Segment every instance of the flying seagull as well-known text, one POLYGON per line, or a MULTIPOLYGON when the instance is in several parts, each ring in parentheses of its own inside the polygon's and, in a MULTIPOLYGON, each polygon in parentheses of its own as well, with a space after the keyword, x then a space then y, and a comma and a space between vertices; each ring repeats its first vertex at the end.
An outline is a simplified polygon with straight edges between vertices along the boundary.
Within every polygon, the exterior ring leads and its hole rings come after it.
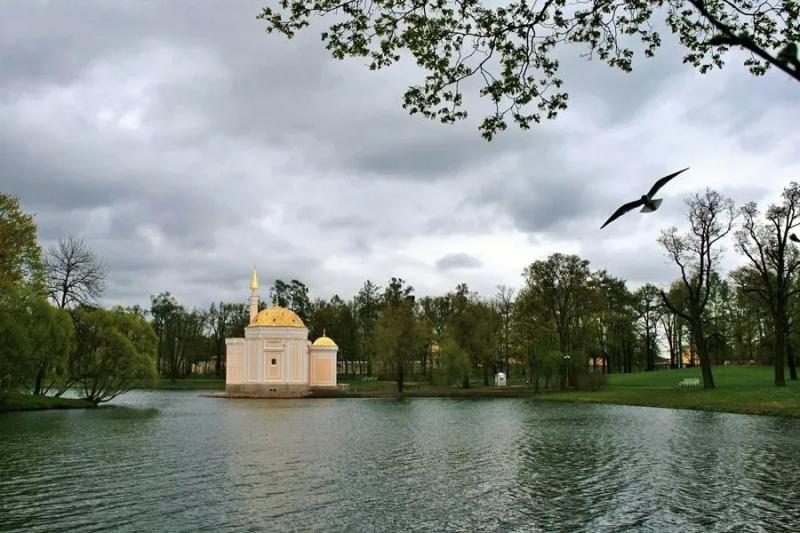
POLYGON ((795 235, 797 234, 791 233, 789 237, 790 240, 797 243, 800 243, 800 238, 799 238, 795 235))
POLYGON ((649 191, 639 199, 625 204, 618 208, 614 213, 601 227, 601 229, 629 211, 642 206, 641 212, 646 213, 652 212, 657 210, 663 199, 654 199, 653 196, 668 182, 675 177, 689 168, 688 167, 664 177, 655 182, 649 191))

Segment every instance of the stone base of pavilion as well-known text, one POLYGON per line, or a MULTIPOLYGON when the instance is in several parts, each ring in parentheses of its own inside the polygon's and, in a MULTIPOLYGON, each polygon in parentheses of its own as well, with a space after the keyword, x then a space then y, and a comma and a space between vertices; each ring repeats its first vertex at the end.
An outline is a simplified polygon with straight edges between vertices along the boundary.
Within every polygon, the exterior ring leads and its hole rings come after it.
POLYGON ((266 399, 278 399, 282 398, 286 399, 307 398, 325 398, 346 397, 350 396, 348 384, 341 384, 334 387, 314 387, 303 390, 266 390, 262 389, 238 390, 229 390, 202 394, 203 397, 220 398, 243 398, 266 399))

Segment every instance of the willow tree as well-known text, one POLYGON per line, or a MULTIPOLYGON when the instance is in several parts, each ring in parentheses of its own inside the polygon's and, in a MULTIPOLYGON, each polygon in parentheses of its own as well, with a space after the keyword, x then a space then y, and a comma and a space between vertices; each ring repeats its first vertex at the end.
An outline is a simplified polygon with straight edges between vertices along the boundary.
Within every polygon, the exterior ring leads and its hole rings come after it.
POLYGON ((71 369, 81 396, 95 404, 106 402, 127 391, 139 380, 146 382, 154 380, 157 376, 155 364, 157 345, 157 337, 151 325, 143 318, 119 308, 111 310, 81 308, 74 312, 77 346, 76 353, 71 369))
POLYGON ((800 41, 797 1, 711 0, 546 0, 491 2, 480 0, 273 0, 260 14, 268 32, 278 32, 290 38, 319 18, 328 18, 328 29, 322 33, 322 41, 334 58, 367 58, 371 71, 389 67, 410 55, 424 74, 424 80, 406 89, 402 105, 411 112, 448 123, 465 118, 464 90, 474 90, 492 103, 494 110, 483 119, 480 129, 486 139, 507 128, 509 120, 525 130, 545 118, 552 119, 567 106, 568 96, 559 73, 559 57, 569 45, 586 57, 595 57, 615 68, 631 72, 636 51, 648 58, 655 54, 661 43, 659 17, 682 44, 683 60, 703 72, 723 66, 726 53, 732 48, 746 51, 744 65, 754 75, 763 75, 769 67, 778 68, 794 80, 800 81, 800 70, 796 42, 800 41))
POLYGON ((707 188, 704 193, 694 195, 687 199, 689 230, 681 235, 676 227, 672 227, 662 232, 659 242, 665 249, 669 258, 677 265, 680 271, 679 283, 683 285, 685 299, 681 302, 676 302, 661 290, 662 300, 668 309, 688 322, 699 359, 705 388, 715 388, 711 367, 711 358, 707 348, 705 329, 705 316, 712 286, 712 276, 718 269, 722 251, 721 242, 732 230, 735 215, 733 201, 707 188))

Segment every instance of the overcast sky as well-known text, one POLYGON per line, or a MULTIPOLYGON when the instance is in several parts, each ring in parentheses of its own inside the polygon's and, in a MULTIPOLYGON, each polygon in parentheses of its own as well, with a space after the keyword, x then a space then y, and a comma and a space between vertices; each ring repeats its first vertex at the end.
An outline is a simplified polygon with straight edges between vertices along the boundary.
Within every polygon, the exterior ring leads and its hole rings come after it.
MULTIPOLYGON (((320 25, 290 41, 266 34, 257 16, 261 2, 195 1, 35 2, 3 1, 0 22, 0 190, 19 196, 26 211, 35 213, 43 246, 68 233, 83 238, 109 265, 107 304, 147 304, 151 295, 168 289, 187 305, 205 305, 216 300, 246 301, 250 268, 257 265, 264 287, 277 278, 303 280, 314 297, 351 296, 368 277, 382 286, 390 276, 404 277, 422 294, 444 293, 463 281, 489 297, 498 283, 519 287, 523 267, 556 251, 576 253, 636 286, 647 281, 666 283, 676 275, 655 241, 662 227, 682 224, 683 198, 709 185, 738 201, 772 202, 786 183, 800 178, 800 86, 778 71, 753 79, 733 57, 726 69, 703 76, 684 64, 670 34, 655 60, 640 62, 629 75, 580 58, 578 48, 561 53, 571 107, 556 120, 523 132, 511 129, 488 144, 477 131, 479 117, 450 127, 407 115, 400 105, 404 87, 421 79, 412 63, 374 74, 359 61, 333 61, 319 41, 320 25), (656 214, 628 215, 600 232, 599 227, 620 202, 640 196, 656 178, 688 165, 691 169, 664 189, 665 204, 656 214)), ((727 265, 740 261, 728 245, 727 265)))

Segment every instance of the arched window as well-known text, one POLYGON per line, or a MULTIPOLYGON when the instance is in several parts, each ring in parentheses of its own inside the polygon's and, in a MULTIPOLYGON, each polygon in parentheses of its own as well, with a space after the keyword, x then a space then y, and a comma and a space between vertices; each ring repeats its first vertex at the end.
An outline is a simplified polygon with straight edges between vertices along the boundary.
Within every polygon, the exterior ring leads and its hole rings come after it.
POLYGON ((271 365, 275 366, 276 364, 277 366, 277 362, 276 358, 272 358, 271 361, 271 365))

